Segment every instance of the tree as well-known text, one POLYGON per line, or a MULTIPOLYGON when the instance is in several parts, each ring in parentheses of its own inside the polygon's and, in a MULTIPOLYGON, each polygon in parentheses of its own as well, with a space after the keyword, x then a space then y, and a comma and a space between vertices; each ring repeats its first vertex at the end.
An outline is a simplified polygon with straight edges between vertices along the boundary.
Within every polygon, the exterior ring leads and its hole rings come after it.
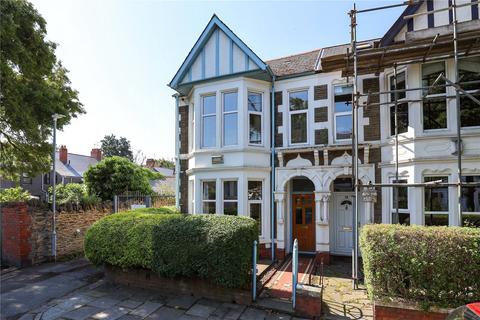
POLYGON ((104 157, 108 157, 117 156, 124 157, 133 162, 133 155, 130 144, 130 141, 123 137, 118 138, 113 134, 107 135, 101 140, 101 147, 104 157))
POLYGON ((71 88, 67 72, 55 55, 56 44, 46 40, 46 23, 43 18, 30 3, 24 0, 1 0, 0 5, 0 76, 1 82, 0 105, 0 175, 7 179, 18 181, 22 173, 33 176, 49 170, 51 161, 50 156, 52 150, 48 140, 52 132, 52 114, 57 113, 65 116, 57 121, 59 130, 69 123, 71 119, 85 112, 78 98, 78 92, 71 88))
POLYGON ((160 174, 154 172, 147 168, 143 168, 123 157, 113 156, 102 160, 94 166, 89 167, 84 176, 85 183, 90 194, 98 196, 103 200, 112 200, 113 196, 127 192, 138 192, 142 194, 152 194, 154 193, 150 185, 150 180, 159 179, 164 177, 160 174))
POLYGON ((161 158, 157 160, 155 160, 156 166, 170 169, 174 169, 175 168, 175 164, 174 161, 165 158, 161 158))

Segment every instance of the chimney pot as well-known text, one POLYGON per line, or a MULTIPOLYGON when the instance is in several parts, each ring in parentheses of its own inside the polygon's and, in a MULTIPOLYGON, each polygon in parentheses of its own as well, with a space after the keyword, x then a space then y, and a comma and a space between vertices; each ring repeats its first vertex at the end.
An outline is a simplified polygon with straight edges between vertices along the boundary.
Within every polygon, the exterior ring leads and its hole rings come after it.
POLYGON ((61 145, 59 151, 59 159, 62 163, 66 164, 68 161, 68 151, 65 145, 61 145))
POLYGON ((91 157, 96 159, 97 161, 101 161, 102 159, 102 153, 101 149, 97 148, 93 148, 91 151, 91 157))

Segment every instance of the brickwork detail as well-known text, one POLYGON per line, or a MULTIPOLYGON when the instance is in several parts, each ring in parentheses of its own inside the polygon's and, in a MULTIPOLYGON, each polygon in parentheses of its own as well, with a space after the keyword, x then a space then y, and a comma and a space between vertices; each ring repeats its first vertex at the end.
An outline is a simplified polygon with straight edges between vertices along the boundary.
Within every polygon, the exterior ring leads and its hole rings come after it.
POLYGON ((188 176, 186 172, 188 169, 188 160, 180 160, 180 173, 179 171, 180 177, 180 184, 179 188, 180 194, 179 200, 180 210, 181 212, 186 213, 188 212, 188 176))
MULTIPOLYGON (((371 141, 380 140, 380 106, 368 106, 364 107, 364 117, 369 118, 369 125, 364 127, 364 137, 365 141, 371 141)), ((379 78, 369 78, 363 80, 363 93, 374 92, 379 92, 379 78)), ((378 103, 379 99, 378 95, 370 97, 370 103, 378 103)))
POLYGON ((314 86, 314 100, 318 100, 327 99, 328 97, 328 86, 326 85, 321 85, 317 86, 314 86))
POLYGON ((180 129, 179 132, 180 150, 180 154, 186 154, 189 152, 188 147, 188 131, 189 127, 188 123, 189 119, 189 110, 188 106, 180 106, 179 109, 179 113, 180 117, 179 124, 178 124, 180 129))
POLYGON ((315 130, 315 144, 318 145, 327 145, 328 143, 328 129, 326 128, 322 129, 319 129, 315 130))
POLYGON ((401 320, 405 319, 414 320, 445 320, 448 315, 447 313, 433 312, 427 312, 419 310, 403 308, 399 308, 391 307, 384 306, 374 305, 374 319, 379 320, 401 320))
POLYGON ((282 147, 283 145, 283 134, 278 132, 278 128, 283 125, 283 113, 278 110, 279 105, 283 105, 283 98, 282 93, 280 90, 279 92, 275 92, 274 97, 275 119, 275 147, 282 147))
POLYGON ((328 120, 328 107, 324 106, 325 107, 318 107, 314 109, 314 120, 316 123, 321 122, 327 122, 328 120))

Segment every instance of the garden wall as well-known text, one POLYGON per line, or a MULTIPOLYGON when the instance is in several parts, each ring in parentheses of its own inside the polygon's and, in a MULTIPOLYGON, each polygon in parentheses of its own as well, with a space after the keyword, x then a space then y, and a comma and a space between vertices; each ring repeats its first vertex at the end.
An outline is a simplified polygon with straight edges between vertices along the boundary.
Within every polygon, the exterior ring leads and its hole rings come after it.
MULTIPOLYGON (((29 204, 22 202, 12 202, 8 203, 2 203, 0 210, 2 222, 1 226, 2 236, 2 264, 21 267, 22 266, 36 264, 51 260, 51 237, 53 220, 52 213, 45 205, 39 204, 29 204)), ((57 226, 57 258, 67 257, 72 255, 83 254, 83 241, 86 230, 95 222, 106 215, 110 214, 111 210, 107 205, 107 207, 97 206, 98 207, 85 209, 79 208, 69 211, 65 210, 56 214, 57 226)))

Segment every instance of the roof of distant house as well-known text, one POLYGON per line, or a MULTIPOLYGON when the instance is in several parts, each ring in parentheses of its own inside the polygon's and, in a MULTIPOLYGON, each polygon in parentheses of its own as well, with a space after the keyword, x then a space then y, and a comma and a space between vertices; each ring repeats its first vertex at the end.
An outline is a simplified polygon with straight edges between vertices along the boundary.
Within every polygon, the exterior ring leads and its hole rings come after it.
POLYGON ((161 167, 153 167, 152 170, 161 174, 166 177, 173 177, 174 175, 174 170, 172 169, 161 167))
POLYGON ((99 161, 94 158, 89 156, 70 153, 68 153, 68 158, 67 163, 64 163, 59 160, 59 153, 57 150, 56 155, 56 172, 60 175, 66 177, 75 177, 82 178, 84 173, 88 168, 89 166, 94 165, 99 161))

